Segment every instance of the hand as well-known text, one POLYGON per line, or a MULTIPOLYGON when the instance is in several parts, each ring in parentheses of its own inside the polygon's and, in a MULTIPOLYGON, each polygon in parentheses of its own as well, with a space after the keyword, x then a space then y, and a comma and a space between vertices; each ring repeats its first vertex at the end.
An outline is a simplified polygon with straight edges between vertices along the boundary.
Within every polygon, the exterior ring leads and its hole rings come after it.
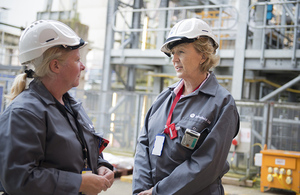
POLYGON ((152 195, 153 188, 152 188, 148 190, 146 190, 144 191, 139 193, 138 195, 152 195))
MULTIPOLYGON (((104 166, 100 166, 102 167, 98 168, 98 175, 103 176, 109 181, 110 181, 111 185, 113 184, 114 180, 114 172, 112 171, 108 168, 104 166)), ((110 185, 109 187, 111 187, 110 185)))
POLYGON ((112 184, 108 179, 103 176, 98 175, 90 173, 87 173, 82 175, 82 180, 79 192, 81 192, 87 195, 96 195, 102 191, 106 191, 112 184))

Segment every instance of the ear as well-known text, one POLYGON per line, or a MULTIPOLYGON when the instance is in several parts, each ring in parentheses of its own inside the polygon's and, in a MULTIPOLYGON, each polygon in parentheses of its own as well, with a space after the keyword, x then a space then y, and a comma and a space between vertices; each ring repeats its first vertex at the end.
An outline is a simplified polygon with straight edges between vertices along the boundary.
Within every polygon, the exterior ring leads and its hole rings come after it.
POLYGON ((202 58, 200 64, 202 64, 207 60, 207 56, 204 54, 202 54, 202 58))
POLYGON ((50 62, 50 70, 55 73, 59 73, 60 71, 60 66, 58 60, 54 59, 50 62))

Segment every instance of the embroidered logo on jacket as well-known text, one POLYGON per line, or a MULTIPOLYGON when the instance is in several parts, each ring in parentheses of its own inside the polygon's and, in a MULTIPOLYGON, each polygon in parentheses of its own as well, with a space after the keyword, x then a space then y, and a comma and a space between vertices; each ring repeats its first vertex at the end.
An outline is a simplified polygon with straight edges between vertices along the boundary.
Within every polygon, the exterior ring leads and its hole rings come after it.
POLYGON ((190 113, 190 118, 193 118, 203 120, 207 122, 209 125, 211 122, 211 121, 204 117, 199 115, 197 115, 193 113, 191 115, 190 113))

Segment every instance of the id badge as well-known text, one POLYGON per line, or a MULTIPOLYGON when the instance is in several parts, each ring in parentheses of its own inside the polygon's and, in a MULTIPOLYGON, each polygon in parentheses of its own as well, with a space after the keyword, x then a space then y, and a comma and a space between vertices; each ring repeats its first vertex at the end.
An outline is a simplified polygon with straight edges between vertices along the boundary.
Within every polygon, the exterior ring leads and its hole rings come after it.
POLYGON ((83 171, 82 169, 81 174, 93 173, 91 172, 93 171, 89 168, 83 168, 83 171))
POLYGON ((189 149, 194 149, 198 141, 201 134, 193 130, 187 129, 186 129, 185 133, 181 142, 181 145, 189 149))
POLYGON ((165 136, 161 134, 157 134, 159 135, 156 135, 156 137, 152 152, 152 155, 162 156, 161 155, 162 152, 165 139, 165 136))

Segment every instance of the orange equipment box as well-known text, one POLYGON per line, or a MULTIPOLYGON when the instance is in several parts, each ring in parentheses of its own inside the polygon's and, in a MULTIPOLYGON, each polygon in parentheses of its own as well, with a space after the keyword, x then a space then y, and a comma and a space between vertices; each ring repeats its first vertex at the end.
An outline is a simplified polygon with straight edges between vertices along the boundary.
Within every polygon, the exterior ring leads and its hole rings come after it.
POLYGON ((275 188, 291 190, 298 194, 300 191, 300 152, 289 151, 275 150, 267 149, 261 151, 262 155, 261 175, 261 179, 260 188, 261 192, 264 192, 266 188, 275 188))

